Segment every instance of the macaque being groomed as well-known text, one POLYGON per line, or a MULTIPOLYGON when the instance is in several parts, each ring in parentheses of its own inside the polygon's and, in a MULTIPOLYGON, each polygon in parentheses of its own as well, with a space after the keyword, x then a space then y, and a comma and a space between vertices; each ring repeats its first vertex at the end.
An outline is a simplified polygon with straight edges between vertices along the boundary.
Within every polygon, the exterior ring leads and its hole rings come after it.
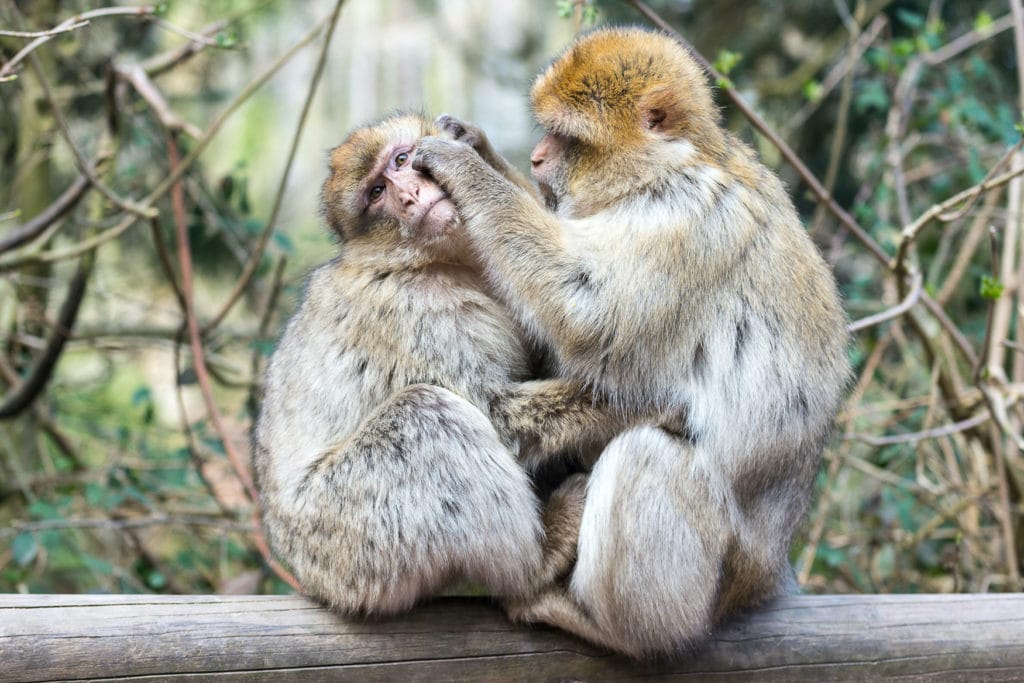
POLYGON ((821 454, 849 375, 844 318, 832 275, 805 232, 782 184, 743 143, 722 128, 704 74, 683 47, 663 34, 633 29, 595 31, 574 43, 537 78, 530 94, 536 117, 547 132, 532 155, 533 171, 552 214, 459 142, 428 137, 420 142, 413 162, 449 192, 488 281, 525 329, 553 351, 561 376, 577 379, 640 425, 623 431, 603 451, 589 477, 579 536, 578 557, 567 588, 557 587, 513 607, 513 617, 555 625, 619 652, 638 657, 682 653, 706 640, 716 622, 781 592, 792 579, 787 552, 808 503, 821 454))
MULTIPOLYGON (((602 415, 580 383, 557 380, 528 382, 529 349, 505 308, 488 295, 467 257, 460 219, 447 195, 410 165, 418 139, 443 131, 418 115, 395 115, 355 131, 331 153, 330 175, 323 188, 323 214, 342 242, 339 257, 312 273, 301 306, 288 324, 268 367, 264 399, 254 435, 254 462, 262 500, 265 528, 274 551, 291 566, 306 593, 348 614, 384 614, 402 611, 461 577, 485 585, 494 595, 524 598, 569 569, 576 539, 558 536, 563 528, 575 534, 577 525, 550 518, 552 514, 580 514, 583 489, 581 475, 570 479, 553 494, 545 520, 520 458, 541 457, 613 434, 615 422, 602 415)), ((523 187, 529 184, 494 155, 499 167, 523 187)), ((486 155, 490 145, 480 139, 476 148, 486 155)))

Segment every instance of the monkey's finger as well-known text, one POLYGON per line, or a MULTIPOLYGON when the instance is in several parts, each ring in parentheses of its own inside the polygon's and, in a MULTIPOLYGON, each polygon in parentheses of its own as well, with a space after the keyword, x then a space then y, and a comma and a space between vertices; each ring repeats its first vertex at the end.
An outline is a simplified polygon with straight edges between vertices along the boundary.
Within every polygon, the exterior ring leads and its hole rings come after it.
POLYGON ((460 119, 448 114, 442 114, 435 119, 435 125, 440 129, 448 133, 456 140, 460 139, 466 135, 466 127, 460 119))

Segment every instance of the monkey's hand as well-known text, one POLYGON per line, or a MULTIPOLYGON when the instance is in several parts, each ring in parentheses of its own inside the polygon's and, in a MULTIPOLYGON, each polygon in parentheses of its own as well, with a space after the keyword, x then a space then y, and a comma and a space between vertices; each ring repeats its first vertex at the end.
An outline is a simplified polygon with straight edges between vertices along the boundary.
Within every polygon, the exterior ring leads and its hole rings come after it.
POLYGON ((493 149, 484 131, 477 125, 447 114, 442 114, 435 119, 435 125, 450 136, 454 140, 465 143, 486 159, 489 154, 493 154, 493 149))
POLYGON ((507 179, 528 192, 539 204, 543 202, 532 182, 495 150, 483 129, 476 125, 448 114, 441 114, 435 121, 435 125, 454 140, 468 144, 490 166, 507 179))
POLYGON ((449 193, 465 218, 471 218, 466 212, 472 212, 476 206, 481 206, 489 195, 508 193, 510 182, 487 163, 468 145, 462 142, 426 135, 417 144, 412 163, 415 170, 430 176, 449 193))

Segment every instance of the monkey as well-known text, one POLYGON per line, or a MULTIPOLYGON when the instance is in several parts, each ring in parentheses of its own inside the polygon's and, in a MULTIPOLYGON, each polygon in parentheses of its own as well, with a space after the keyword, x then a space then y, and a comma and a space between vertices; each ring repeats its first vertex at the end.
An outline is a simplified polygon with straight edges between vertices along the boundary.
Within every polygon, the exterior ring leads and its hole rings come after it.
MULTIPOLYGON (((322 188, 322 214, 340 242, 340 255, 312 272, 299 308, 288 323, 266 369, 265 392, 253 435, 254 468, 261 498, 263 521, 272 550, 291 566, 304 592, 346 615, 384 615, 402 612, 462 577, 483 586, 498 598, 524 598, 567 572, 575 553, 575 524, 561 520, 582 510, 583 477, 575 474, 553 493, 543 514, 524 465, 530 460, 612 437, 616 424, 575 380, 529 380, 530 349, 508 312, 488 292, 470 260, 461 233, 463 223, 450 200, 435 183, 411 168, 412 153, 419 138, 444 132, 421 115, 399 113, 355 130, 330 155, 330 173, 322 188)), ((519 187, 529 188, 529 182, 506 163, 499 168, 519 187)), ((489 142, 476 140, 476 149, 488 155, 489 142)), ((449 124, 464 140, 467 132, 449 124)))
POLYGON ((781 181, 721 121, 702 71, 684 47, 666 35, 637 28, 609 28, 582 35, 537 76, 529 93, 534 113, 545 133, 530 158, 546 207, 488 166, 468 145, 435 137, 421 139, 412 163, 446 189, 464 220, 465 235, 495 292, 532 336, 553 351, 558 376, 580 380, 617 411, 634 417, 601 451, 586 483, 575 563, 566 582, 510 605, 509 614, 522 621, 546 623, 633 658, 675 657, 700 647, 723 620, 762 603, 796 585, 787 554, 810 499, 821 456, 850 376, 844 314, 834 277, 805 231, 781 181))

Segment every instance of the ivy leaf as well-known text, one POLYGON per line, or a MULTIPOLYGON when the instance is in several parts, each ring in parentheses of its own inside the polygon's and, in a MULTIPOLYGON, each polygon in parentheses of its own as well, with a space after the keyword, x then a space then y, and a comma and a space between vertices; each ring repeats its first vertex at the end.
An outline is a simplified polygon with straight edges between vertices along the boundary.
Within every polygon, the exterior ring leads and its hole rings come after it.
POLYGON ((730 74, 742 58, 742 54, 724 49, 720 50, 713 63, 715 69, 724 76, 730 74))
POLYGON ((11 547, 13 558, 18 565, 22 567, 26 566, 34 560, 38 551, 38 546, 34 535, 30 533, 27 532, 16 535, 11 543, 11 547))
POLYGON ((1005 289, 1005 285, 996 278, 988 276, 982 276, 979 292, 982 297, 987 300, 995 300, 999 298, 1005 289))
POLYGON ((222 48, 231 48, 237 45, 237 36, 232 32, 221 31, 217 33, 215 38, 218 46, 222 48))
POLYGON ((984 10, 981 10, 976 17, 974 21, 974 30, 981 32, 985 32, 990 28, 993 23, 993 19, 990 13, 984 10))

